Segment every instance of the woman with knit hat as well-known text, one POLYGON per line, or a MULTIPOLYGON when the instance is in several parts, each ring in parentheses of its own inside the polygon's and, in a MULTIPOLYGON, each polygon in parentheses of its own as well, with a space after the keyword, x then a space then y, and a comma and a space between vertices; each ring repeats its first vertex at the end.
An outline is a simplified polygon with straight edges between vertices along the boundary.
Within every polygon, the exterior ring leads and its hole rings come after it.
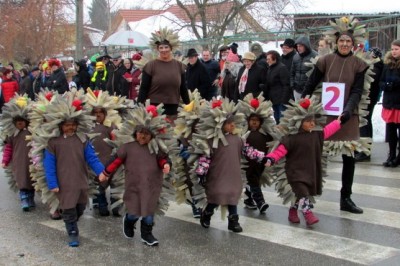
POLYGON ((238 76, 236 82, 236 86, 234 98, 235 101, 242 100, 247 93, 252 93, 255 98, 262 92, 265 81, 266 74, 265 69, 261 68, 256 64, 254 64, 256 57, 254 53, 250 52, 245 52, 242 58, 242 61, 244 65, 239 71, 238 76))
POLYGON ((391 50, 385 56, 384 63, 384 67, 381 78, 380 87, 384 90, 382 105, 383 103, 382 116, 383 119, 386 123, 386 135, 389 146, 389 155, 387 161, 382 164, 386 167, 397 167, 400 163, 400 152, 396 156, 398 144, 400 140, 398 131, 400 130, 400 39, 391 42, 391 50))
POLYGON ((224 66, 221 72, 221 96, 230 99, 230 100, 234 100, 234 96, 236 87, 236 81, 239 71, 243 65, 240 61, 238 55, 233 53, 234 52, 229 51, 229 53, 225 61, 224 66))

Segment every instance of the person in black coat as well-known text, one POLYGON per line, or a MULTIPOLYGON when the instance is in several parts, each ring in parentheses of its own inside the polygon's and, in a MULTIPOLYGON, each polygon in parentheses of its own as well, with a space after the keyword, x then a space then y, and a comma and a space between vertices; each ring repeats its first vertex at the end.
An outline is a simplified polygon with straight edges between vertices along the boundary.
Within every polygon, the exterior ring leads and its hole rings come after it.
POLYGON ((187 54, 188 60, 187 68, 186 70, 185 79, 187 87, 190 91, 198 90, 202 98, 206 99, 208 101, 212 99, 212 93, 210 93, 212 89, 212 83, 208 72, 206 68, 202 62, 198 58, 198 53, 194 48, 189 49, 187 54))
POLYGON ((123 75, 126 73, 126 69, 123 64, 122 57, 119 55, 117 55, 112 58, 112 63, 113 63, 109 71, 107 67, 108 74, 107 89, 110 95, 124 96, 128 97, 129 95, 129 85, 123 75))
POLYGON ((285 39, 284 43, 280 45, 280 46, 282 50, 281 62, 286 66, 290 74, 293 59, 294 55, 298 52, 295 49, 295 41, 292 39, 285 39))
MULTIPOLYGON (((372 139, 373 135, 372 116, 374 108, 379 99, 380 93, 379 83, 384 65, 382 59, 382 53, 380 49, 376 47, 369 49, 373 58, 379 58, 379 61, 374 64, 373 71, 375 75, 373 76, 374 80, 371 84, 370 89, 370 95, 369 93, 370 102, 367 109, 369 114, 365 117, 369 123, 368 124, 360 128, 360 137, 368 137, 372 139)), ((355 162, 367 161, 371 160, 370 159, 370 155, 366 155, 366 154, 362 152, 355 155, 355 162)))
POLYGON ((74 81, 76 84, 78 89, 83 89, 86 91, 87 89, 90 85, 90 81, 91 77, 88 71, 88 70, 85 59, 83 59, 75 63, 75 68, 77 72, 77 74, 78 75, 74 76, 74 81))
POLYGON ((69 86, 66 78, 65 73, 61 66, 61 62, 57 59, 53 58, 55 59, 51 59, 47 62, 52 71, 52 73, 46 83, 46 87, 50 90, 56 91, 60 94, 62 94, 69 90, 69 86))
POLYGON ((264 92, 264 96, 266 99, 271 101, 273 105, 274 115, 277 124, 279 124, 280 119, 282 115, 282 112, 286 109, 284 105, 289 103, 289 99, 293 99, 293 93, 290 87, 290 83, 289 72, 287 68, 280 60, 280 56, 278 52, 272 50, 267 52, 267 61, 269 68, 267 72, 265 89, 264 92))
POLYGON ((247 94, 252 93, 254 97, 257 97, 262 91, 264 87, 266 74, 265 69, 261 68, 259 65, 255 64, 256 57, 254 53, 250 52, 245 52, 242 58, 242 61, 244 65, 239 71, 238 76, 236 80, 236 88, 234 94, 234 99, 236 103, 240 99, 242 100, 247 94))

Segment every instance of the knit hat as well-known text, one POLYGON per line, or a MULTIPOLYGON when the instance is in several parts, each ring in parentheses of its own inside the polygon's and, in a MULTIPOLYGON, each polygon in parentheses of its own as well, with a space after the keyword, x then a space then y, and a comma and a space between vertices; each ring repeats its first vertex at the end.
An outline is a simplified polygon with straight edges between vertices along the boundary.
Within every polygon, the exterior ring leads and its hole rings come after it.
POLYGON ((233 62, 238 62, 240 61, 238 55, 233 53, 232 51, 229 51, 229 53, 226 59, 226 61, 233 62))
MULTIPOLYGON (((373 47, 369 49, 370 53, 371 51, 373 55, 375 58, 381 58, 382 56, 382 51, 377 47, 373 47)), ((399 41, 399 45, 400 47, 400 43, 399 41)))
POLYGON ((57 59, 55 58, 53 58, 49 60, 48 63, 48 64, 50 68, 54 66, 60 67, 61 66, 61 62, 57 59))
POLYGON ((142 57, 139 53, 135 53, 137 54, 132 55, 132 60, 135 61, 139 61, 142 57))

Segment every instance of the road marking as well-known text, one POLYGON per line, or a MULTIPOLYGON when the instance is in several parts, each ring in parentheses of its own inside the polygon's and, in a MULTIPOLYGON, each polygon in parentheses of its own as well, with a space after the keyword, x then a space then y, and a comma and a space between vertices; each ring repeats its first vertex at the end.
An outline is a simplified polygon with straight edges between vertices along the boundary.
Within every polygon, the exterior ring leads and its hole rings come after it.
MULTIPOLYGON (((324 255, 357 263, 366 264, 372 264, 394 256, 400 255, 400 249, 373 244, 338 236, 317 232, 318 225, 316 225, 314 230, 273 223, 268 221, 242 216, 240 216, 240 222, 245 231, 239 235, 242 235, 274 243, 313 252, 324 255)), ((190 212, 183 212, 181 206, 171 202, 170 206, 165 216, 200 225, 198 220, 196 220, 192 217, 190 212)), ((211 227, 214 228, 227 231, 227 220, 223 221, 220 218, 219 212, 217 212, 211 221, 211 227)))

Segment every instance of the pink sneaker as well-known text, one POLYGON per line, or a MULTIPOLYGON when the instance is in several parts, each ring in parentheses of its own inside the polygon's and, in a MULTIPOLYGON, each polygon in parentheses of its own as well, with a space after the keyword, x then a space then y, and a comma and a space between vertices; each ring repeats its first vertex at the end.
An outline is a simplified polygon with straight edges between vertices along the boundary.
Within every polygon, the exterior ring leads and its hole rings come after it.
POLYGON ((298 212, 297 209, 293 208, 291 208, 289 209, 289 213, 288 220, 292 223, 300 223, 300 220, 298 216, 298 212))
POLYGON ((309 225, 309 226, 319 222, 319 219, 312 213, 313 212, 309 210, 304 213, 303 214, 306 221, 306 224, 309 225))

